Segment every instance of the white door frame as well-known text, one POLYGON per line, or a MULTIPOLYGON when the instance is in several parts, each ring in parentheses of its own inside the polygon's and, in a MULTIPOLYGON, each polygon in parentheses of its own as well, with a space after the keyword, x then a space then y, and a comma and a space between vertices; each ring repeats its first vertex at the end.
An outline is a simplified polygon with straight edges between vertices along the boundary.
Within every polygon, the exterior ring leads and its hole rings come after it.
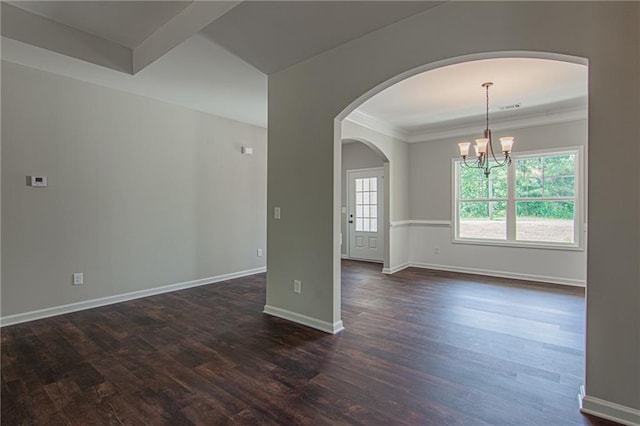
POLYGON ((382 203, 378 197, 378 211, 382 218, 379 231, 382 236, 383 257, 382 261, 370 261, 377 263, 384 263, 386 247, 386 239, 388 236, 385 230, 388 219, 385 214, 386 196, 387 198, 385 183, 387 179, 384 166, 346 170, 346 184, 344 187, 347 193, 346 196, 346 206, 347 210, 345 219, 346 229, 346 236, 343 237, 346 247, 346 258, 351 259, 350 253, 351 235, 351 229, 349 221, 349 216, 350 212, 355 210, 354 206, 351 205, 350 189, 351 175, 360 172, 381 172, 383 182, 380 182, 378 187, 382 190, 382 203))

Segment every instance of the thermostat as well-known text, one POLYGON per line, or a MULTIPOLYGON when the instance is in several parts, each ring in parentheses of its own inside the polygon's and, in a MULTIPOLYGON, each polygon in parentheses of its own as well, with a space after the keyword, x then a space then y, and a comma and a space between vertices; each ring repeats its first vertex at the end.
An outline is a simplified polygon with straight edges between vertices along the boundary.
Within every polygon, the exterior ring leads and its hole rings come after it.
POLYGON ((36 187, 46 187, 47 185, 47 177, 45 176, 28 176, 28 182, 29 186, 36 187))

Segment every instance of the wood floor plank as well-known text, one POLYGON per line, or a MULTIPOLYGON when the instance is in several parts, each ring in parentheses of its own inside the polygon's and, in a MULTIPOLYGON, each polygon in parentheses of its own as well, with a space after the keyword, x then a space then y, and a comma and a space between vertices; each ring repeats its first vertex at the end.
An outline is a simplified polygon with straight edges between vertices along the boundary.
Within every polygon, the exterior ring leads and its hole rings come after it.
POLYGON ((261 313, 265 300, 265 273, 3 328, 1 337, 2 353, 1 412, 3 425, 103 424, 108 425, 392 425, 534 425, 557 426, 615 424, 579 414, 576 398, 579 385, 584 382, 584 290, 577 288, 410 268, 390 276, 380 273, 380 265, 343 260, 342 287, 342 312, 346 330, 334 336, 261 313))

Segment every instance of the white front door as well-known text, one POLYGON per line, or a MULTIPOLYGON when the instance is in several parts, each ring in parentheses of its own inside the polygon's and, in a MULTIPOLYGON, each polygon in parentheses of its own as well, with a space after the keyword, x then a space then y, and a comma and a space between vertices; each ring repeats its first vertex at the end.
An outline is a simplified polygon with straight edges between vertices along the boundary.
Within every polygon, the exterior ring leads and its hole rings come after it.
POLYGON ((384 235, 383 228, 383 187, 383 168, 347 171, 348 187, 348 203, 347 222, 349 237, 349 258, 381 262, 383 261, 383 239, 384 235))

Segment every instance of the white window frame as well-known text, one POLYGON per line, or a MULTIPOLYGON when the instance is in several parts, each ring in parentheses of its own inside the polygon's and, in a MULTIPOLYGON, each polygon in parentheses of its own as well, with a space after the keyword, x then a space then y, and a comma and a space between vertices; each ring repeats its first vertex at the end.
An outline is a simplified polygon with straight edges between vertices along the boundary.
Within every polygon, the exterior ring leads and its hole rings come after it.
MULTIPOLYGON (((582 146, 567 147, 521 152, 512 154, 513 161, 524 158, 568 154, 576 154, 574 212, 574 243, 526 241, 515 240, 516 213, 515 204, 518 200, 515 196, 515 184, 516 174, 514 166, 509 166, 507 176, 508 182, 507 186, 508 194, 505 200, 507 204, 507 215, 506 219, 507 233, 507 240, 459 238, 459 169, 458 165, 462 160, 458 157, 452 158, 452 180, 453 184, 452 193, 452 243, 459 244, 482 245, 547 249, 577 251, 584 251, 586 220, 585 214, 586 198, 585 161, 584 150, 582 146)), ((536 201, 556 201, 552 198, 537 198, 536 201)))

